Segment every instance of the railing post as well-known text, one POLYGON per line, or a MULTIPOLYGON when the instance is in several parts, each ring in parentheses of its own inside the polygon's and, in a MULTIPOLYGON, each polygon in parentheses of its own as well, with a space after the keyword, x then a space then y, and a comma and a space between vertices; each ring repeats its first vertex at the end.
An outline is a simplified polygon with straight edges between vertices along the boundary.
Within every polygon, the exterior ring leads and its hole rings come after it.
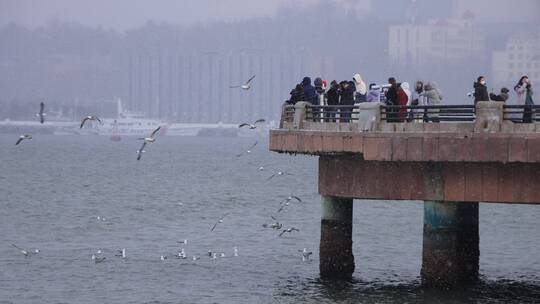
POLYGON ((358 104, 358 130, 362 132, 369 131, 376 131, 381 121, 381 109, 382 103, 374 102, 366 102, 358 104))
POLYGON ((287 115, 286 111, 288 104, 286 103, 285 102, 282 106, 281 116, 280 121, 279 127, 280 129, 284 128, 284 123, 287 115))
MULTIPOLYGON (((321 106, 325 106, 325 104, 324 93, 320 93, 322 94, 318 94, 319 100, 319 105, 321 106)), ((324 113, 323 115, 324 110, 322 107, 319 111, 320 118, 320 122, 322 123, 326 122, 324 120, 324 113)))
POLYGON ((309 103, 303 101, 301 102, 297 102, 294 106, 295 109, 294 114, 293 128, 296 129, 302 129, 306 120, 307 111, 309 103))
POLYGON ((476 115, 474 128, 474 132, 500 132, 503 120, 504 110, 503 108, 504 102, 484 101, 477 102, 475 111, 476 115))

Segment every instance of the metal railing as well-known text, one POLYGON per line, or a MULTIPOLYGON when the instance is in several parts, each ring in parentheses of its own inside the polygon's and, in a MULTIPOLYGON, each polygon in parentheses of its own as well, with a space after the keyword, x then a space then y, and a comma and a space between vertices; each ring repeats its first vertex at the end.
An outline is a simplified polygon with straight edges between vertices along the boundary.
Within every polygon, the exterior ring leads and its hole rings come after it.
MULTIPOLYGON (((407 122, 474 122, 476 118, 476 110, 474 105, 443 105, 421 106, 396 106, 382 105, 380 108, 380 120, 388 123, 407 122)), ((343 123, 351 122, 355 122, 359 120, 359 105, 308 105, 306 109, 306 113, 305 120, 313 122, 339 122, 343 123)), ((518 123, 540 122, 540 115, 535 114, 540 112, 540 105, 533 105, 529 106, 521 105, 503 105, 503 120, 518 123)), ((283 121, 289 123, 293 123, 296 109, 293 105, 288 105, 283 108, 283 121)))
POLYGON ((524 105, 503 105, 503 120, 511 121, 515 123, 525 123, 536 122, 540 121, 540 117, 535 114, 540 111, 540 105, 532 105, 528 106, 524 105))
POLYGON ((381 121, 392 122, 472 122, 475 118, 475 105, 442 105, 420 106, 387 106, 381 106, 381 121))
POLYGON ((321 122, 349 122, 353 121, 358 120, 358 106, 350 105, 327 105, 323 106, 315 105, 310 105, 306 113, 306 120, 310 121, 321 122))

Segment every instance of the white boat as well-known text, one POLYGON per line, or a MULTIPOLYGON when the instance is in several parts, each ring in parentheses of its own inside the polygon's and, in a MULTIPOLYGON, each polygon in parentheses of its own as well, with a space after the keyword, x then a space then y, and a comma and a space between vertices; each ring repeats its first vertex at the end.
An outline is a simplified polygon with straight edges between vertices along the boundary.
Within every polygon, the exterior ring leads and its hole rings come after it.
POLYGON ((123 136, 147 136, 153 132, 157 127, 162 126, 161 135, 166 134, 167 124, 158 120, 145 118, 144 114, 137 112, 125 111, 123 110, 120 98, 118 101, 118 117, 115 119, 103 119, 103 124, 97 124, 94 121, 90 128, 96 127, 99 135, 114 136, 114 137, 123 136))

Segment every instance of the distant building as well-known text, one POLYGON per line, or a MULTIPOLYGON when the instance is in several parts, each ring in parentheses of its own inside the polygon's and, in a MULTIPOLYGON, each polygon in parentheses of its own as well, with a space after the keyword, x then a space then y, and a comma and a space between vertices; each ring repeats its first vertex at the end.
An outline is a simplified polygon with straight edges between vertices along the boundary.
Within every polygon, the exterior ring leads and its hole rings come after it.
POLYGON ((425 24, 417 24, 413 23, 401 25, 390 26, 389 31, 389 58, 392 63, 403 65, 428 63, 432 62, 451 63, 482 56, 485 51, 485 35, 474 26, 472 14, 464 14, 463 18, 455 19, 446 19, 432 20, 425 24))
MULTIPOLYGON (((504 1, 482 0, 454 0, 453 15, 458 16, 462 15, 467 12, 472 12, 475 16, 475 21, 482 24, 491 24, 499 26, 505 23, 538 23, 540 8, 540 1, 536 0, 520 0, 504 1)), ((439 1, 431 1, 436 3, 439 1)))
POLYGON ((540 84, 540 33, 537 37, 530 35, 522 35, 512 38, 508 41, 504 50, 500 51, 494 51, 492 58, 492 75, 494 84, 501 86, 511 86, 515 85, 521 76, 526 75, 530 78, 531 82, 536 85, 540 84))

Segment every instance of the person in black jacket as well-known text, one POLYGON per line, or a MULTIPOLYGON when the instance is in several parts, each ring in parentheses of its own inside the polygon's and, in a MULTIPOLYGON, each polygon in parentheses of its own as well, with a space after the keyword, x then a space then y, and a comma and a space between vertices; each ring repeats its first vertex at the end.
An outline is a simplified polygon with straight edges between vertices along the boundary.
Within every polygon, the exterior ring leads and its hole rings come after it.
MULTIPOLYGON (((390 77, 387 82, 391 85, 390 87, 385 94, 386 100, 386 105, 389 106, 396 106, 397 104, 398 85, 395 78, 394 77, 390 77)), ((387 110, 387 122, 392 122, 396 121, 397 113, 396 109, 391 108, 387 110)))
POLYGON ((489 97, 485 78, 484 76, 479 76, 473 86, 474 86, 474 104, 476 105, 478 101, 490 101, 489 97))
MULTIPOLYGON (((340 87, 336 80, 333 80, 330 85, 330 89, 326 92, 327 98, 327 103, 329 106, 338 106, 339 104, 340 92, 340 87)), ((335 114, 326 114, 327 119, 328 118, 332 118, 331 121, 335 123, 335 114)), ((337 110, 337 107, 335 109, 331 109, 330 111, 335 110, 333 111, 337 110)))
POLYGON ((341 81, 340 84, 340 106, 345 106, 340 109, 340 115, 343 119, 340 121, 345 122, 350 122, 351 113, 352 111, 352 107, 349 107, 354 105, 354 95, 356 90, 354 82, 350 81, 341 81))
POLYGON ((293 105, 300 101, 305 101, 304 90, 302 86, 302 84, 297 84, 296 86, 290 93, 291 96, 288 102, 289 104, 293 105))

